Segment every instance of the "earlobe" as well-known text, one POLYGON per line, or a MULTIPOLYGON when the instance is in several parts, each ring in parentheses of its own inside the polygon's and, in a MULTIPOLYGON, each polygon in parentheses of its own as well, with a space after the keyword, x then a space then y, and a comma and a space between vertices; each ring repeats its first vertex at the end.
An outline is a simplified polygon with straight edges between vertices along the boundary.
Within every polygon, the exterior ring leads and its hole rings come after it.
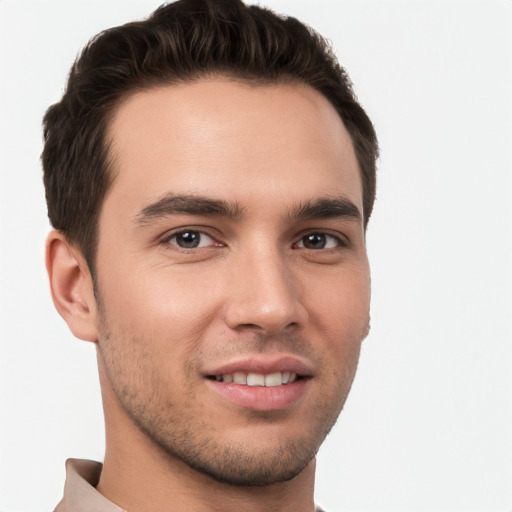
POLYGON ((48 273, 52 297, 56 309, 66 322, 72 332, 76 337, 87 341, 96 342, 98 338, 96 323, 96 303, 91 275, 85 260, 78 249, 69 243, 65 236, 59 231, 53 230, 48 236, 46 244, 46 265, 48 273))

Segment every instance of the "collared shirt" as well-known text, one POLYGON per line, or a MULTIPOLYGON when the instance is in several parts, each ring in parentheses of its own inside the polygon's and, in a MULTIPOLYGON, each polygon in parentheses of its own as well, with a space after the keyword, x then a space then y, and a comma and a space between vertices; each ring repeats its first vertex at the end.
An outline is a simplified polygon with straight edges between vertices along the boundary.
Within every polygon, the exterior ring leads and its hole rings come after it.
MULTIPOLYGON (((63 498, 56 508, 54 512, 128 512, 107 499, 100 493, 95 488, 99 481, 102 468, 102 464, 91 460, 68 459, 66 463, 66 479, 63 498)), ((316 512, 322 512, 321 508, 316 508, 316 512)))
POLYGON ((91 460, 67 459, 66 464, 66 479, 63 498, 56 508, 54 512, 128 512, 107 499, 94 488, 98 483, 102 468, 102 464, 91 460))

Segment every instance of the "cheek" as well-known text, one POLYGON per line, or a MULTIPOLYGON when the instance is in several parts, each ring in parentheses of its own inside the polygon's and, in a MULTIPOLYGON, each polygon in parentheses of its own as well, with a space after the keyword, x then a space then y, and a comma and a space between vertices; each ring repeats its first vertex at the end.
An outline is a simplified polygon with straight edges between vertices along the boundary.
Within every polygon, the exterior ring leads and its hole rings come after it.
POLYGON ((196 348, 219 308, 219 279, 212 279, 212 272, 202 272, 196 267, 182 265, 171 267, 154 267, 141 270, 125 279, 123 269, 119 268, 100 284, 100 294, 106 307, 105 311, 110 325, 117 325, 118 329, 130 334, 132 338, 148 340, 165 353, 170 351, 191 350, 196 348))
POLYGON ((211 298, 215 291, 215 285, 205 272, 201 272, 199 268, 191 265, 153 265, 145 268, 135 262, 126 269, 117 268, 115 273, 102 282, 102 289, 109 295, 110 303, 114 302, 124 311, 136 310, 152 316, 187 316, 208 304, 207 299, 211 298), (137 269, 135 276, 133 269, 137 269))
POLYGON ((310 319, 312 323, 318 325, 328 339, 336 338, 348 342, 360 342, 366 336, 369 322, 370 292, 370 281, 369 268, 365 263, 325 275, 320 279, 309 279, 309 283, 315 283, 315 287, 309 286, 310 319))
POLYGON ((367 265, 363 265, 346 272, 337 272, 323 280, 317 280, 315 287, 311 287, 309 318, 311 331, 317 347, 320 348, 329 385, 341 398, 340 403, 343 403, 352 383, 357 367, 361 345, 368 332, 369 324, 370 284, 369 271, 367 265))

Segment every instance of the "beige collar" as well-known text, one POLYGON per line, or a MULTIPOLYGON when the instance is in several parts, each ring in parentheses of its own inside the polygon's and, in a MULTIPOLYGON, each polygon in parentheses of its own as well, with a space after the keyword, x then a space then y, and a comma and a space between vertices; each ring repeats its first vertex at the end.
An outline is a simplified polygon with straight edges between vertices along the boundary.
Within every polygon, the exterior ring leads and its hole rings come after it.
POLYGON ((95 489, 100 477, 102 467, 101 463, 89 460, 68 459, 66 463, 66 480, 63 498, 56 508, 54 512, 128 512, 108 500, 95 489))

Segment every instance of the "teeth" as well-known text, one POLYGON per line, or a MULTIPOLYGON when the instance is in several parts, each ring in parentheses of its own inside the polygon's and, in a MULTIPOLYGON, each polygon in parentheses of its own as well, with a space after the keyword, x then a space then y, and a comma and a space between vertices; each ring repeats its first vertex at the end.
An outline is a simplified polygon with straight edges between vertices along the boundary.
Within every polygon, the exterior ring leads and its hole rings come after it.
POLYGON ((283 384, 282 374, 280 372, 276 372, 265 376, 264 381, 265 386, 278 386, 282 384, 283 384))
POLYGON ((226 374, 215 376, 215 380, 227 383, 232 383, 251 386, 263 386, 272 387, 292 383, 297 379, 297 374, 293 372, 277 372, 267 375, 256 373, 235 372, 234 374, 226 374))
POLYGON ((264 386, 265 384, 265 376, 261 374, 251 373, 250 372, 247 376, 247 385, 252 386, 264 386))
POLYGON ((237 384, 247 384, 247 377, 245 373, 241 372, 235 372, 233 375, 233 382, 237 384))

